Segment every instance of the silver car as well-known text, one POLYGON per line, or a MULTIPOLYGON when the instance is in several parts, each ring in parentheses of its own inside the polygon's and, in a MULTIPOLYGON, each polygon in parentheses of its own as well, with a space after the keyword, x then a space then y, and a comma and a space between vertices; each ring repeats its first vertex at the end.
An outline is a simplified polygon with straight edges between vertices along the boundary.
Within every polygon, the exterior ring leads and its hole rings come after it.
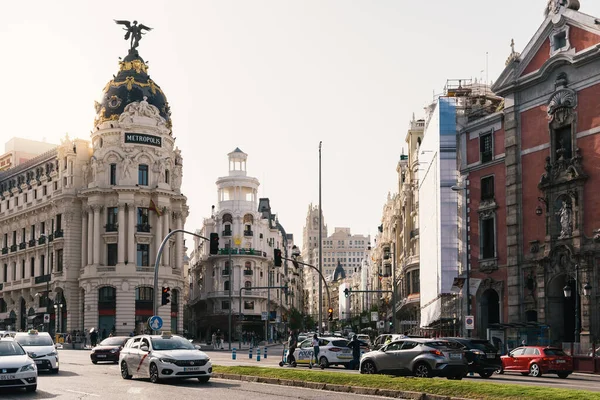
POLYGON ((364 354, 360 362, 360 372, 364 374, 385 373, 404 375, 413 375, 419 377, 426 377, 441 376, 458 380, 462 379, 468 371, 468 366, 462 350, 451 348, 449 342, 432 339, 402 339, 390 343, 377 350, 364 354))

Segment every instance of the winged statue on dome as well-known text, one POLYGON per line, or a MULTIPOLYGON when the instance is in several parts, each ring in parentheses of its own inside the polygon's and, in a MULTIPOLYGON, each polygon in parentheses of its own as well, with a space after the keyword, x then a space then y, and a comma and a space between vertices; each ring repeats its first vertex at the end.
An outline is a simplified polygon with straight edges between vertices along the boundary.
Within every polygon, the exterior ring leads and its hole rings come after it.
POLYGON ((124 25, 123 31, 124 29, 127 33, 124 37, 125 40, 130 40, 130 50, 135 50, 139 46, 139 42, 144 34, 145 34, 144 30, 149 31, 153 29, 142 24, 138 24, 138 22, 134 20, 132 24, 130 21, 124 20, 114 20, 116 24, 124 25))

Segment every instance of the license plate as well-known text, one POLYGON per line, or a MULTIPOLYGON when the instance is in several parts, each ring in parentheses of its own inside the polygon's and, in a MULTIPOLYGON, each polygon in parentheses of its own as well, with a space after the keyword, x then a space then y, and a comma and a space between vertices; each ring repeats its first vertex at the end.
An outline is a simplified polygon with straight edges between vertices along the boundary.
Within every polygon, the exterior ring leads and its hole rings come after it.
POLYGON ((0 380, 12 380, 16 379, 16 376, 14 375, 0 375, 0 380))
POLYGON ((202 368, 198 367, 184 367, 184 372, 191 372, 198 371, 202 368))
POLYGON ((556 360, 556 363, 564 363, 567 361, 563 360, 556 360))
POLYGON ((487 358, 490 359, 494 359, 496 358, 496 354, 494 353, 487 353, 487 358))
POLYGON ((462 359, 462 354, 460 353, 450 353, 450 359, 458 359, 458 360, 462 359))
POLYGON ((100 358, 105 358, 108 356, 104 354, 98 354, 97 357, 100 358))
POLYGON ((35 364, 43 364, 43 361, 41 360, 35 360, 35 364))

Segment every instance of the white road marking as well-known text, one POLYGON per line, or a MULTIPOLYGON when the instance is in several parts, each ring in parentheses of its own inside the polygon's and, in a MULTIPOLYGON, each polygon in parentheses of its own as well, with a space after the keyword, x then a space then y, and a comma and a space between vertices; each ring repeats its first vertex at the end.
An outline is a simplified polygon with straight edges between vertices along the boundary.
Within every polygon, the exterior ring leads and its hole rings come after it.
POLYGON ((142 392, 142 388, 140 387, 132 387, 128 389, 127 393, 134 394, 140 394, 142 392))
POLYGON ((68 390, 67 389, 64 391, 69 392, 84 395, 98 397, 100 397, 100 395, 91 393, 83 392, 80 391, 68 390))

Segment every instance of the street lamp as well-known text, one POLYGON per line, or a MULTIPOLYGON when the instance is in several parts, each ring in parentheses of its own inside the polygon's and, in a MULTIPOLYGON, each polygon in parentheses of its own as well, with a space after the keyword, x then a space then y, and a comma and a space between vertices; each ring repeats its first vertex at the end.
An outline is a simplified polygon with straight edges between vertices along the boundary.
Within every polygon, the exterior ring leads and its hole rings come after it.
MULTIPOLYGON (((580 302, 579 279, 579 263, 575 263, 575 268, 575 324, 574 339, 575 343, 579 343, 580 339, 579 335, 580 335, 579 327, 580 323, 580 302)), ((588 281, 583 288, 583 292, 584 296, 589 297, 591 294, 592 287, 588 281)), ((563 289, 564 295, 567 299, 571 297, 572 293, 572 288, 567 284, 563 289)))
MULTIPOLYGON (((322 277, 322 265, 323 261, 322 254, 322 206, 321 199, 322 201, 321 190, 321 158, 322 140, 319 143, 319 175, 318 179, 319 187, 319 233, 318 237, 319 243, 319 255, 318 272, 322 277)), ((323 318, 322 320, 323 297, 323 284, 321 280, 319 280, 319 311, 318 309, 319 322, 318 333, 322 332, 323 318)))
MULTIPOLYGON (((462 186, 454 185, 450 187, 454 192, 462 191, 464 195, 464 205, 463 207, 464 211, 464 215, 463 219, 464 223, 464 239, 466 247, 465 252, 465 264, 466 282, 465 280, 466 288, 467 316, 471 315, 470 285, 470 274, 469 245, 468 222, 467 199, 467 188, 462 186)), ((467 336, 470 337, 471 336, 471 332, 470 328, 467 332, 467 336)), ((463 323, 464 325, 464 318, 463 323)))
MULTIPOLYGON (((40 239, 43 238, 46 245, 46 254, 45 265, 41 267, 46 268, 48 273, 44 275, 44 271, 40 271, 42 274, 42 278, 46 280, 46 313, 50 315, 50 306, 49 302, 50 300, 49 296, 50 292, 50 279, 51 275, 50 270, 49 244, 49 236, 45 233, 40 233, 40 239), (44 278, 45 275, 49 275, 48 276, 44 278)), ((47 332, 51 331, 50 330, 50 323, 48 322, 47 332)))

